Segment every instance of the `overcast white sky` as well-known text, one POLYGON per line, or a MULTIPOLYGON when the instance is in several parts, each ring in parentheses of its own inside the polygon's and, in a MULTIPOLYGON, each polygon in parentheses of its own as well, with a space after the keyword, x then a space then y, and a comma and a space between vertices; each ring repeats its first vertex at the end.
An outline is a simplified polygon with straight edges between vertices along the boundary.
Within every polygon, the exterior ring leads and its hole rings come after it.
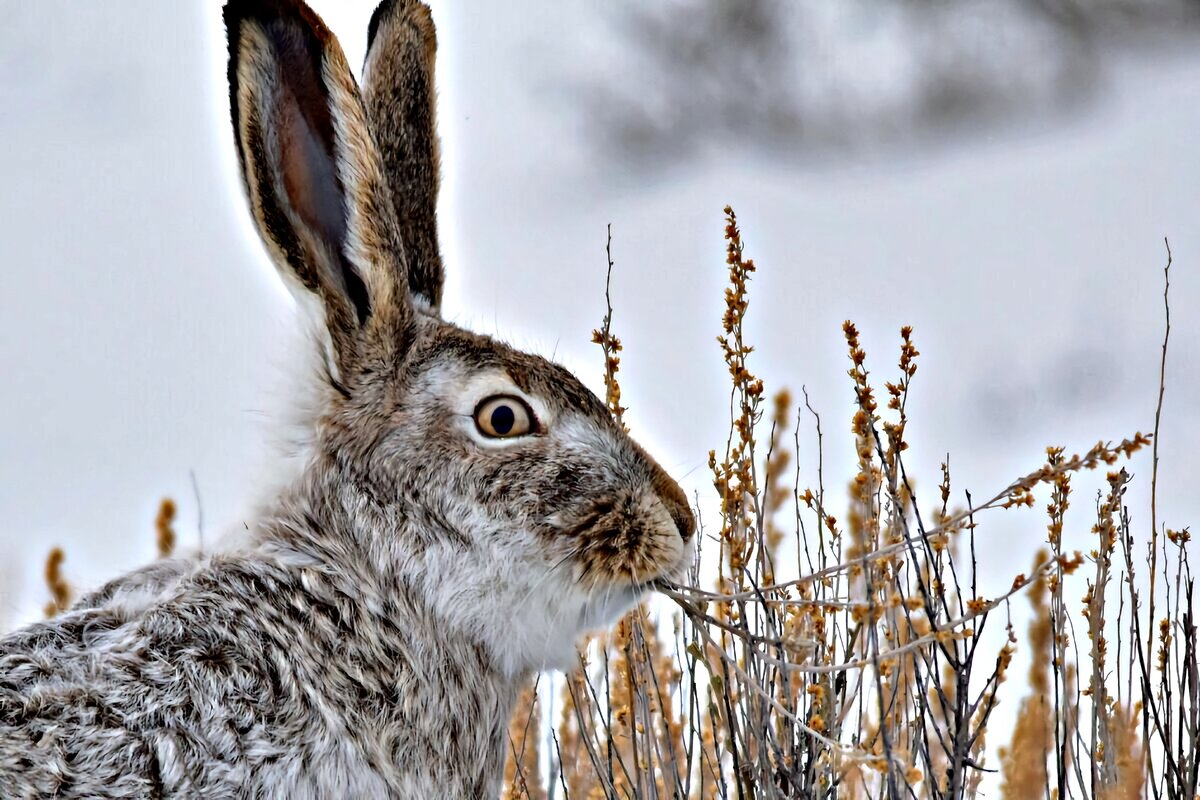
MULTIPOLYGON (((950 451, 958 486, 982 494, 1037 466, 1048 443, 1076 449, 1152 427, 1159 354, 1164 234, 1174 249, 1172 350, 1163 436, 1160 518, 1175 528, 1200 520, 1189 468, 1200 449, 1200 271, 1200 157, 1200 56, 1121 58, 1097 98, 1074 113, 984 127, 914 146, 824 151, 785 159, 729 140, 661 171, 618 156, 584 113, 573 75, 619 75, 626 66, 594 4, 435 3, 444 173, 442 240, 448 271, 446 317, 564 361, 598 389, 600 358, 588 335, 602 317, 605 224, 613 223, 615 329, 626 343, 622 375, 631 428, 687 487, 712 500, 705 454, 722 443, 728 405, 717 345, 724 278, 721 207, 733 203, 758 270, 752 286, 750 332, 758 347, 752 364, 772 387, 806 385, 827 426, 826 476, 848 477, 850 394, 840 323, 856 319, 880 382, 890 376, 901 324, 913 324, 922 357, 911 404, 912 469, 932 491, 942 455, 950 451)), ((39 568, 50 545, 67 547, 67 575, 85 587, 153 557, 152 519, 160 496, 179 500, 182 544, 195 544, 197 521, 189 474, 197 476, 208 539, 239 523, 267 462, 269 424, 291 324, 290 303, 253 233, 236 178, 226 104, 219 2, 5 3, 0 49, 0 239, 4 240, 0 351, 6 389, 0 397, 0 622, 34 618, 44 599, 39 568)), ((1044 538, 1042 518, 1007 516, 980 533, 985 557, 1004 589, 1044 538)), ((360 64, 372 2, 313 2, 340 37, 352 64, 360 64)), ((1092 484, 1080 484, 1072 541, 1085 548, 1092 484)), ((1131 495, 1135 524, 1146 526, 1144 498, 1131 495)), ((1151 469, 1145 456, 1132 466, 1144 489, 1151 469)), ((801 456, 806 481, 815 480, 812 450, 801 456)))

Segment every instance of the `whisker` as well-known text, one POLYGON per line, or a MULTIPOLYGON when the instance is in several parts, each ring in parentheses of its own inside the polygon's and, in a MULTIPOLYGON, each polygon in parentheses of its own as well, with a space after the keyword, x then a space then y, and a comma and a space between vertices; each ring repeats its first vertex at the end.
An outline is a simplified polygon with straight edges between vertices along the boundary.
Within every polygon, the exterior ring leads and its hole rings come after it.
POLYGON ((558 569, 579 553, 579 548, 577 547, 566 553, 563 557, 553 564, 539 580, 532 585, 521 600, 517 604, 517 608, 523 608, 530 599, 535 591, 542 587, 554 574, 557 569, 558 569))

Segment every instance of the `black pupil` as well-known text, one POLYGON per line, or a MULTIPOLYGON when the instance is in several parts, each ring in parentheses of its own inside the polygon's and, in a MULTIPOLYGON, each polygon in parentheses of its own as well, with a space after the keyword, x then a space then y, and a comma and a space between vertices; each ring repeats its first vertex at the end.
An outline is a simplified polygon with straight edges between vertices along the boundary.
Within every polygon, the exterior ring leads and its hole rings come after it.
POLYGON ((500 405, 493 410, 491 417, 491 424, 494 431, 498 434, 504 435, 511 432, 515 423, 515 414, 512 408, 507 405, 500 405))

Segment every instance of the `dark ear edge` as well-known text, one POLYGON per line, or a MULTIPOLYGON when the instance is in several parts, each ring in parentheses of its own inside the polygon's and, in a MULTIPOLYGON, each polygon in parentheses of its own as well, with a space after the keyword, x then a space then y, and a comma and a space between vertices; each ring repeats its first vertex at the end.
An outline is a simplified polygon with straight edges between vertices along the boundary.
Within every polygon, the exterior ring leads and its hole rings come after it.
POLYGON ((308 48, 313 62, 309 66, 315 75, 321 72, 321 56, 326 42, 334 40, 334 36, 319 16, 303 3, 292 0, 228 0, 222 12, 225 25, 228 51, 227 76, 231 117, 235 127, 235 144, 240 164, 244 169, 246 162, 246 155, 244 146, 236 126, 241 117, 239 90, 239 67, 241 55, 242 29, 244 22, 253 21, 265 30, 269 25, 293 23, 297 25, 296 30, 311 35, 317 46, 308 48))
POLYGON ((403 241, 408 269, 407 284, 415 299, 436 311, 440 306, 445 271, 439 249, 436 214, 440 179, 440 150, 436 130, 436 95, 434 79, 436 32, 428 6, 417 0, 384 0, 376 7, 368 27, 368 48, 364 66, 363 99, 378 148, 403 241))
POLYGON ((320 298, 338 367, 353 359, 359 332, 373 318, 407 316, 407 290, 397 291, 394 283, 404 276, 403 253, 382 170, 353 77, 334 36, 315 13, 300 0, 232 0, 223 8, 229 47, 230 106, 239 165, 258 231, 283 274, 320 298))

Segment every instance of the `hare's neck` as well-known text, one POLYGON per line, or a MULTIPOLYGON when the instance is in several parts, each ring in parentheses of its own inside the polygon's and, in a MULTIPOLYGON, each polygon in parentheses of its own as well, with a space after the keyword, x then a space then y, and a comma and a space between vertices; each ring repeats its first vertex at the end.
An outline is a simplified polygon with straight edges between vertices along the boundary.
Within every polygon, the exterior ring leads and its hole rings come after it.
POLYGON ((497 797, 504 753, 504 734, 524 678, 498 667, 490 650, 441 618, 417 576, 384 567, 396 556, 379 552, 379 543, 334 507, 309 498, 289 498, 262 522, 258 541, 266 556, 296 573, 313 606, 336 608, 338 625, 311 625, 304 633, 327 658, 312 683, 328 696, 329 707, 340 709, 346 736, 353 738, 370 762, 413 796, 464 797, 497 797))

